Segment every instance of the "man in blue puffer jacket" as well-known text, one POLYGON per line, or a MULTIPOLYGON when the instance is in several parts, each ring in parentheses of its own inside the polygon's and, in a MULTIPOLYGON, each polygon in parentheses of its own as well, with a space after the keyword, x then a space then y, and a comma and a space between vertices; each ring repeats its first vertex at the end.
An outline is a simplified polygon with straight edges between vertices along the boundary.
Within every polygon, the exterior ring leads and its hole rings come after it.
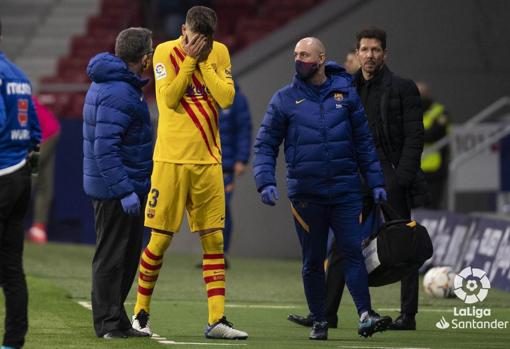
POLYGON ((333 62, 326 62, 325 48, 317 38, 305 38, 298 42, 294 51, 296 74, 293 83, 276 92, 270 103, 255 142, 254 173, 257 188, 261 195, 261 202, 273 206, 278 198, 275 175, 275 164, 280 144, 284 141, 285 158, 287 165, 287 186, 296 228, 302 248, 303 260, 302 274, 306 298, 314 322, 309 339, 327 340, 328 325, 325 315, 325 279, 323 263, 325 259, 329 226, 333 229, 338 247, 345 255, 345 272, 347 284, 360 316, 358 334, 367 337, 376 332, 385 330, 391 322, 391 318, 380 316, 372 310, 368 285, 368 279, 361 250, 362 227, 359 221, 362 205, 360 173, 371 190, 376 203, 386 199, 383 175, 368 126, 364 110, 356 91, 351 85, 351 78, 342 67, 333 62))
POLYGON ((140 255, 143 231, 143 216, 140 212, 150 186, 150 177, 152 169, 152 130, 148 108, 141 89, 148 81, 139 75, 151 66, 152 46, 151 32, 143 28, 130 28, 121 32, 116 39, 115 54, 102 53, 92 58, 87 68, 87 73, 92 82, 86 97, 83 112, 84 189, 87 195, 91 197, 94 209, 97 240, 93 264, 92 301, 94 327, 97 335, 107 339, 147 335, 131 328, 131 324, 124 308, 124 303, 136 274, 140 255))
MULTIPOLYGON (((226 210, 225 227, 223 231, 224 239, 224 252, 228 253, 230 246, 232 227, 232 222, 230 204, 235 186, 235 179, 243 175, 250 156, 252 124, 251 121, 251 116, 247 99, 236 83, 235 88, 236 92, 232 106, 228 109, 222 110, 219 117, 222 155, 222 167, 224 175, 225 196, 226 210)), ((225 258, 225 267, 228 267, 227 261, 225 258)))

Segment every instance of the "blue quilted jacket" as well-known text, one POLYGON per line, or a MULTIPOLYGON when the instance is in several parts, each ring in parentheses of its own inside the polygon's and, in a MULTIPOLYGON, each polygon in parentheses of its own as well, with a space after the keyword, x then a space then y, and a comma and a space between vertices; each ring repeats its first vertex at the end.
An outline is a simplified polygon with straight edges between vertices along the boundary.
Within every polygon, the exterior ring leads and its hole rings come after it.
POLYGON ((256 138, 253 163, 256 186, 259 192, 267 185, 276 185, 275 174, 275 166, 280 144, 284 141, 284 150, 287 167, 288 198, 312 202, 331 204, 340 202, 352 193, 361 193, 361 183, 359 172, 363 175, 368 187, 372 188, 384 186, 384 179, 361 101, 351 83, 351 78, 342 67, 333 62, 327 62, 326 67, 327 81, 319 87, 308 84, 296 77, 291 84, 276 92, 269 105, 256 138))
POLYGON ((87 68, 88 77, 93 81, 87 93, 83 110, 83 174, 84 189, 87 195, 97 199, 104 199, 121 198, 133 192, 143 198, 149 190, 152 167, 152 130, 148 108, 143 96, 141 89, 148 81, 129 71, 126 64, 116 56, 106 53, 102 53, 92 58, 87 68))
POLYGON ((249 161, 251 147, 252 129, 251 116, 246 96, 240 90, 236 83, 236 92, 233 104, 229 109, 222 110, 220 114, 220 130, 222 154, 222 160, 223 172, 228 173, 233 172, 234 164, 238 161, 245 163, 249 161))

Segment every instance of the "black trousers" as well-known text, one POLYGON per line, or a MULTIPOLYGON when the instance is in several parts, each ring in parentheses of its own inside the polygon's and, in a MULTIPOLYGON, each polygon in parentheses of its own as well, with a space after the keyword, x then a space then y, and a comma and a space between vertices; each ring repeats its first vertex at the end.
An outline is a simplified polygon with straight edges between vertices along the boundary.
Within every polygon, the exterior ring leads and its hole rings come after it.
POLYGON ((28 327, 27 309, 28 305, 28 292, 23 267, 23 247, 24 241, 23 220, 29 206, 31 186, 31 176, 29 166, 26 166, 11 174, 0 176, 0 283, 3 289, 5 300, 5 331, 3 345, 18 348, 23 346, 28 327))
MULTIPOLYGON (((337 322, 337 314, 343 291, 345 284, 345 277, 343 271, 343 257, 337 250, 334 243, 330 256, 329 265, 326 278, 326 317, 329 322, 337 322)), ((382 166, 385 179, 385 186, 388 196, 388 202, 402 218, 410 218, 411 214, 410 198, 407 190, 398 183, 395 173, 391 165, 383 163, 382 166)), ((401 313, 407 314, 413 317, 418 311, 419 274, 417 269, 401 279, 401 313)))
POLYGON ((96 234, 96 248, 92 264, 92 304, 94 328, 97 336, 100 337, 113 330, 126 330, 131 327, 131 323, 124 307, 124 303, 130 290, 137 272, 142 244, 143 232, 143 213, 138 216, 128 216, 123 212, 120 200, 114 199, 110 200, 93 200, 96 234))
POLYGON ((425 173, 425 177, 431 196, 431 202, 428 208, 440 210, 445 208, 444 192, 446 187, 447 177, 442 175, 438 173, 425 173))

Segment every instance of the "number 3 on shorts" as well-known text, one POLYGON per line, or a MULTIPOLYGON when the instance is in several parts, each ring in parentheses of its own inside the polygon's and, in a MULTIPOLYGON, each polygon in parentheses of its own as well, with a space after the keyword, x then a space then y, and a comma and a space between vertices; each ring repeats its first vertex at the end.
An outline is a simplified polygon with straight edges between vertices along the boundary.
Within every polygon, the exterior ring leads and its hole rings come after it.
POLYGON ((154 189, 151 190, 152 198, 152 200, 148 202, 149 207, 153 208, 156 207, 158 198, 159 196, 159 190, 158 190, 154 188, 154 189))

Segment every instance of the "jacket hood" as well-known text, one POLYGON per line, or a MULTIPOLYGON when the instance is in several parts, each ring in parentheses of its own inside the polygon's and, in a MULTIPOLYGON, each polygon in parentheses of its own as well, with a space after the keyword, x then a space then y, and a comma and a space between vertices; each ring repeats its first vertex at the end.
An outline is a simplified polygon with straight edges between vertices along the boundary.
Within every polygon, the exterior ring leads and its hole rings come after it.
POLYGON ((335 81, 334 86, 339 87, 351 85, 352 81, 352 76, 340 65, 333 61, 329 61, 325 63, 325 73, 328 77, 333 79, 335 81))
POLYGON ((109 53, 100 53, 91 59, 87 67, 87 74, 91 80, 97 83, 112 81, 123 81, 140 88, 148 83, 149 79, 145 79, 128 70, 127 64, 118 57, 109 53))

